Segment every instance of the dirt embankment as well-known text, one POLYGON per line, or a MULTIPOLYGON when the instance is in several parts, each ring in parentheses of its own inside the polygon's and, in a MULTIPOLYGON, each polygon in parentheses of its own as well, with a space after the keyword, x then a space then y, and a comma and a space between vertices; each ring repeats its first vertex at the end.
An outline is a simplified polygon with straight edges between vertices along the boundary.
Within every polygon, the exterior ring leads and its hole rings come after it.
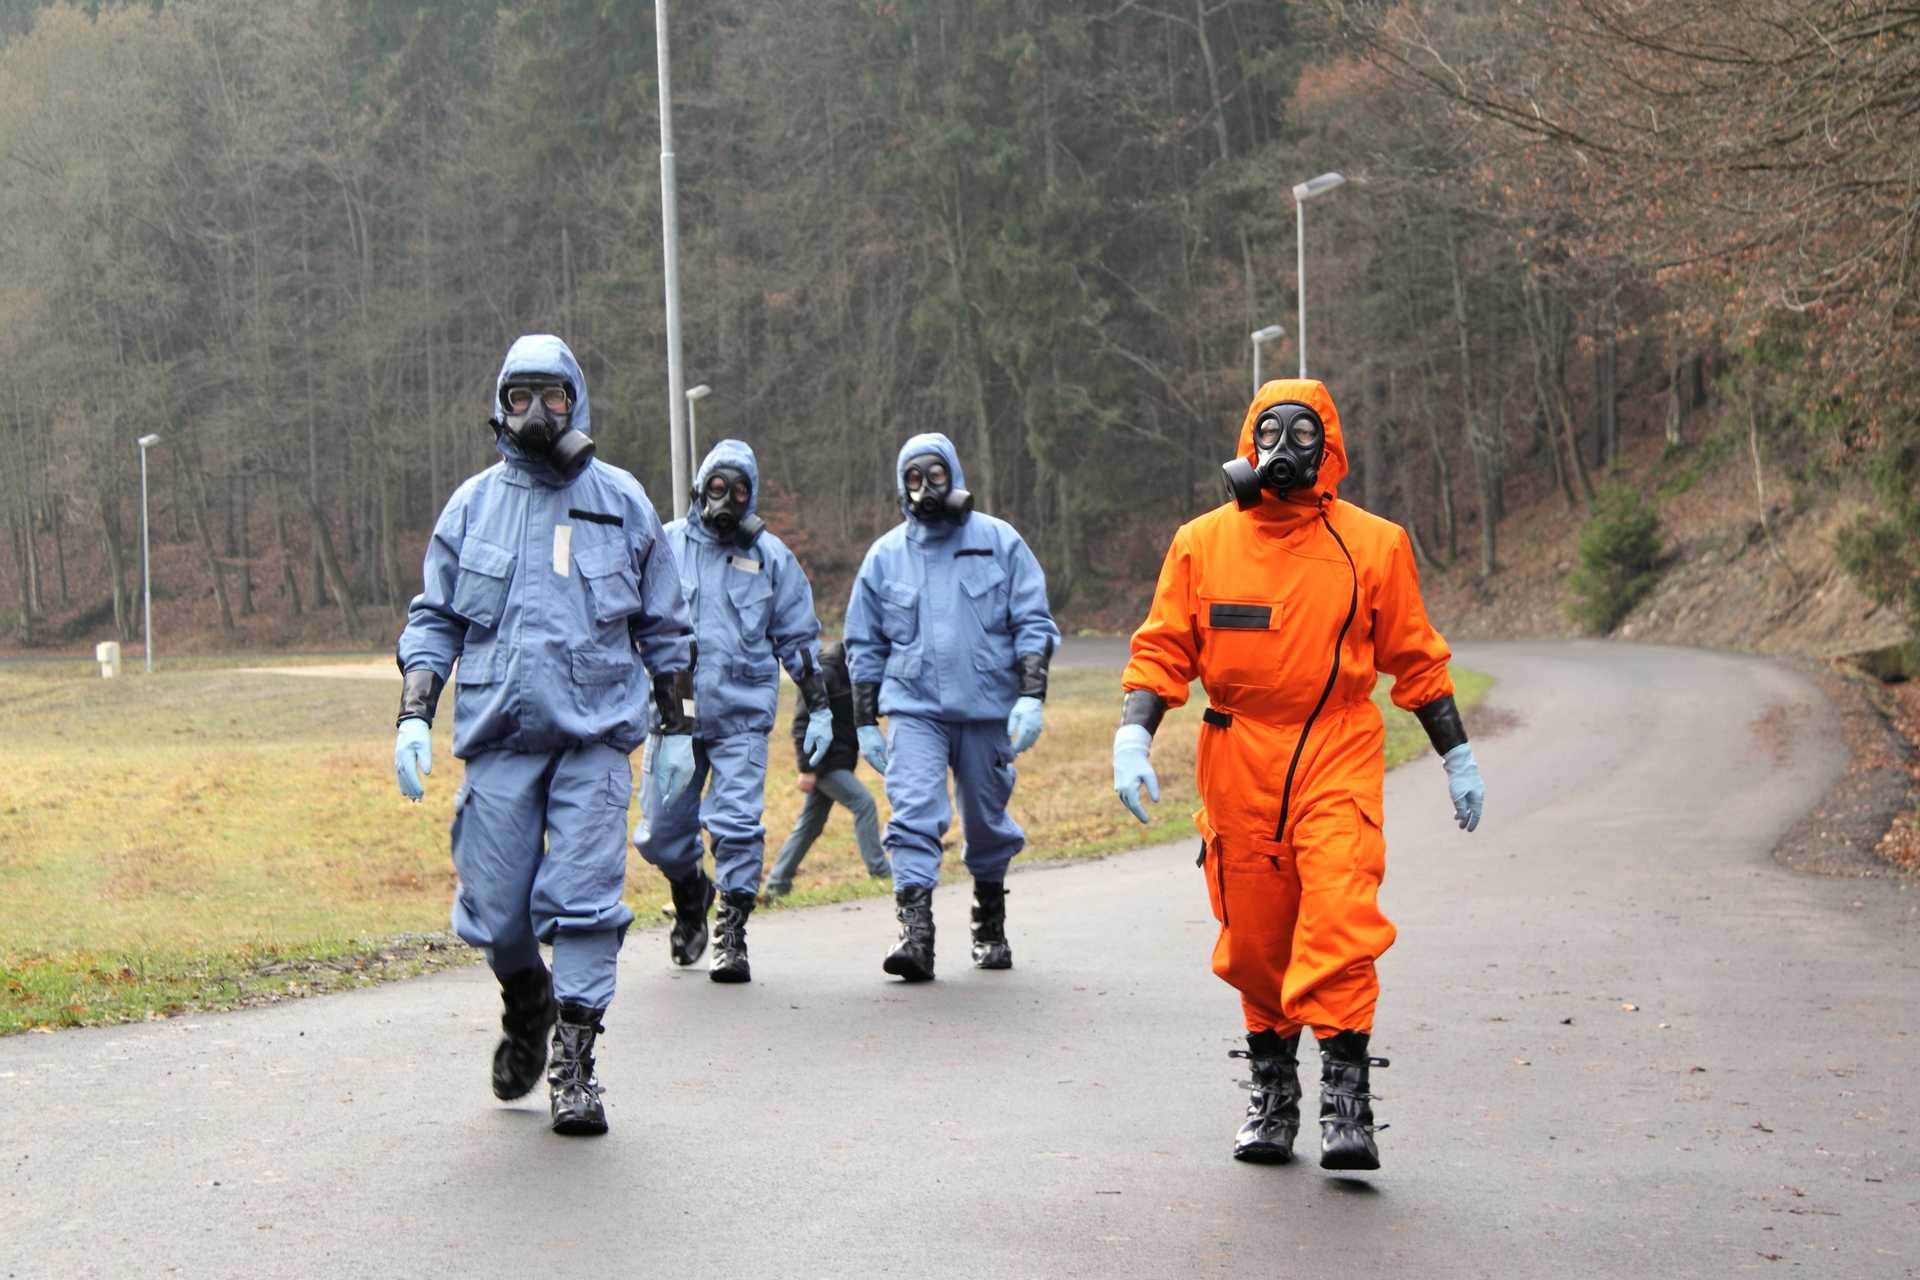
MULTIPOLYGON (((1784 477, 1764 471, 1757 486, 1750 459, 1733 450, 1717 458, 1682 461, 1665 472, 1668 492, 1657 495, 1668 549, 1659 581, 1612 634, 1622 640, 1746 651, 1793 659, 1825 689, 1839 711, 1853 760, 1848 772, 1815 810, 1788 834, 1777 852, 1783 863, 1811 873, 1855 877, 1920 874, 1920 682, 1886 684, 1866 674, 1854 658, 1904 641, 1907 625, 1897 611, 1874 604, 1840 569, 1832 552, 1835 534, 1861 507, 1856 499, 1798 507, 1784 477)), ((1579 521, 1550 496, 1504 521, 1498 574, 1482 580, 1470 556, 1444 570, 1427 572, 1423 586, 1434 621, 1451 640, 1558 637, 1582 634, 1567 616, 1567 578, 1576 564, 1579 521)), ((1635 460, 1631 474, 1660 474, 1653 458, 1635 460)), ((1793 730, 1756 720, 1756 734, 1793 730)), ((1463 551, 1478 531, 1462 530, 1463 551)))

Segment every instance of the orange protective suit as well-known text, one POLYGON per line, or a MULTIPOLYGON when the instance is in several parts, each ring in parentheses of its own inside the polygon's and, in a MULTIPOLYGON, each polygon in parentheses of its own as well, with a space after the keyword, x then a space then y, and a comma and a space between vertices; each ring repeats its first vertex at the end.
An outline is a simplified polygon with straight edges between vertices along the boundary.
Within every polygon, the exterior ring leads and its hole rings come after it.
POLYGON ((1210 699, 1198 746, 1197 779, 1203 807, 1196 813, 1211 908, 1221 927, 1211 960, 1214 972, 1241 992, 1247 1029, 1289 1035, 1307 1025, 1323 1038, 1342 1030, 1370 1032, 1379 991, 1374 965, 1397 932, 1376 904, 1385 862, 1382 816, 1384 725, 1371 696, 1379 670, 1395 677, 1392 701, 1411 711, 1452 692, 1448 648, 1425 615, 1409 538, 1403 528, 1335 497, 1349 466, 1336 408, 1322 382, 1301 379, 1268 381, 1255 395, 1240 432, 1239 455, 1254 460, 1254 421, 1271 405, 1291 401, 1314 408, 1326 429, 1325 451, 1314 486, 1280 498, 1263 490, 1259 506, 1243 511, 1230 502, 1180 527, 1166 556, 1148 618, 1133 635, 1123 688, 1148 690, 1177 708, 1197 677, 1210 699))

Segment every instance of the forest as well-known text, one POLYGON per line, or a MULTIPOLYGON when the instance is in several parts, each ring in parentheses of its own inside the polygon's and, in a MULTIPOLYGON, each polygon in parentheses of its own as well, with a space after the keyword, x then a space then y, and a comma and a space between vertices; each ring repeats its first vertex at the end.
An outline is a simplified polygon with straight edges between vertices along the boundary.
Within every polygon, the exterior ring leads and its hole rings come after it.
MULTIPOLYGON (((797 550, 831 615, 868 540, 896 520, 890 464, 906 435, 940 429, 957 441, 977 503, 1023 529, 1069 619, 1148 587, 1174 525, 1213 505, 1251 385, 1254 330, 1285 327, 1260 353, 1268 377, 1297 370, 1298 256, 1305 255, 1309 367, 1339 402, 1356 464, 1342 496, 1407 525, 1427 571, 1498 575, 1501 524, 1517 495, 1557 502, 1578 523, 1611 491, 1647 488, 1622 451, 1628 432, 1661 432, 1671 454, 1698 407, 1811 492, 1851 485, 1873 497, 1833 552, 1875 597, 1920 618, 1920 259, 1920 6, 1869 0, 680 0, 670 15, 687 383, 713 388, 696 409, 699 445, 736 435, 759 453, 767 521, 797 550), (1332 170, 1347 182, 1296 207, 1294 184, 1332 170)), ((71 645, 140 634, 141 438, 146 436, 157 603, 227 645, 385 644, 417 583, 425 532, 455 484, 492 461, 492 375, 513 336, 544 330, 565 336, 587 369, 600 458, 633 470, 671 517, 654 7, 634 0, 98 0, 0 0, 0 510, 0 645, 71 645)))

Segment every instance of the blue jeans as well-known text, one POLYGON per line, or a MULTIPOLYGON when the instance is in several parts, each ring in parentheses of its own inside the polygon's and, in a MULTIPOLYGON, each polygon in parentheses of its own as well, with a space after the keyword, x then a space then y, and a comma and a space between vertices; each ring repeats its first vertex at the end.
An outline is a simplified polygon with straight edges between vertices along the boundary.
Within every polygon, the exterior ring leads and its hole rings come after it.
POLYGON ((857 847, 871 877, 887 877, 891 872, 880 840, 876 804, 868 790, 849 769, 818 773, 813 790, 808 793, 802 809, 769 874, 766 891, 776 896, 791 892, 794 874, 827 822, 835 801, 853 812, 857 847))

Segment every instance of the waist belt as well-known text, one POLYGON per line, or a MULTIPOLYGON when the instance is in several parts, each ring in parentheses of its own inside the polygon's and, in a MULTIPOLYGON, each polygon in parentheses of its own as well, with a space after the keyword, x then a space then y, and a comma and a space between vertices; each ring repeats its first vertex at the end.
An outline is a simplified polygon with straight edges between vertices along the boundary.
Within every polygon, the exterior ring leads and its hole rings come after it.
POLYGON ((1230 727, 1233 721, 1232 715, 1209 705, 1203 712, 1203 721, 1207 724, 1221 728, 1230 727))

